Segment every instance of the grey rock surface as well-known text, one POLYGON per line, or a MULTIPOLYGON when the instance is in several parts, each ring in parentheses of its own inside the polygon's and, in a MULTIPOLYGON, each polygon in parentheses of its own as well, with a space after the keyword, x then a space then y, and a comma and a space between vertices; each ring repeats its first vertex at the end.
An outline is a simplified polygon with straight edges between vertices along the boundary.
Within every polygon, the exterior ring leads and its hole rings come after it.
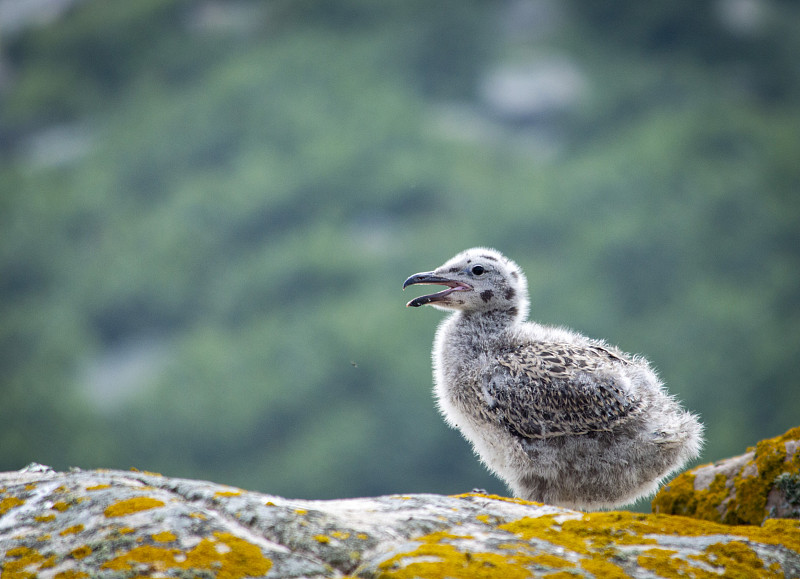
POLYGON ((39 464, 19 471, 0 474, 0 566, 3 578, 30 577, 76 578, 81 577, 304 577, 543 577, 565 572, 578 577, 646 577, 673 576, 678 572, 695 576, 739 573, 751 577, 797 577, 800 573, 800 521, 772 519, 763 526, 728 526, 676 516, 647 515, 624 512, 584 513, 535 503, 478 494, 451 496, 429 495, 400 495, 327 501, 293 500, 206 482, 171 478, 151 473, 96 470, 56 472, 39 464))

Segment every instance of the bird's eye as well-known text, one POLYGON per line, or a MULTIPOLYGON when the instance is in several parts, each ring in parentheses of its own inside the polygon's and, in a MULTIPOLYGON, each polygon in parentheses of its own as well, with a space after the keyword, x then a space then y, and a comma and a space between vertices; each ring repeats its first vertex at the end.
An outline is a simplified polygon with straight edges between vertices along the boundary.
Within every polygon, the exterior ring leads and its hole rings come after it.
POLYGON ((481 274, 485 273, 485 268, 480 265, 476 265, 472 267, 471 271, 473 275, 478 276, 483 275, 481 274))

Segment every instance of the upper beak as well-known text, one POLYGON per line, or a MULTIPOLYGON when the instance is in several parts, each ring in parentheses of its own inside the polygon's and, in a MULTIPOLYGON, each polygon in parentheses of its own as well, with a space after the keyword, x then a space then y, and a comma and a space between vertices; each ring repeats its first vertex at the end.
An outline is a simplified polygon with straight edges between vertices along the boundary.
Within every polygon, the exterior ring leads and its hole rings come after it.
POLYGON ((473 289, 465 283, 446 278, 435 274, 435 272, 422 272, 411 276, 403 283, 403 289, 411 285, 444 285, 449 287, 439 292, 432 294, 421 296, 407 303, 407 307, 417 307, 442 300, 451 293, 455 291, 463 291, 473 289))

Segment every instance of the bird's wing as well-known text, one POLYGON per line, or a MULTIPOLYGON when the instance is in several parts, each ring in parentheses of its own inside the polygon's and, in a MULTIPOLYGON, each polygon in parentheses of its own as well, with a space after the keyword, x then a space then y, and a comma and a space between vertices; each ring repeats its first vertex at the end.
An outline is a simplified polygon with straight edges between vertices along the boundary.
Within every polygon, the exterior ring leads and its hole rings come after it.
POLYGON ((550 344, 546 345, 529 345, 507 350, 484 372, 483 385, 487 398, 491 401, 490 410, 513 434, 525 438, 538 438, 612 430, 617 425, 639 412, 640 402, 620 388, 615 377, 620 365, 626 365, 631 363, 607 348, 597 345, 550 344))

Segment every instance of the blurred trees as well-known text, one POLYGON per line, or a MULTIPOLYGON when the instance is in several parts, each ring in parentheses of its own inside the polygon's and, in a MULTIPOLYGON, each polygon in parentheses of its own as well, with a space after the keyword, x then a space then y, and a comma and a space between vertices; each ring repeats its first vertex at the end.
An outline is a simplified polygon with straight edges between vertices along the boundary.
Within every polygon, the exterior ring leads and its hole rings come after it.
POLYGON ((793 371, 800 340, 799 215, 800 91, 796 66, 799 10, 790 2, 616 3, 613 9, 575 0, 565 8, 546 2, 218 2, 85 0, 58 22, 3 39, 4 76, 0 104, 0 469, 16 469, 33 460, 59 467, 133 467, 202 478, 288 495, 319 498, 410 491, 459 492, 476 485, 504 492, 437 416, 430 399, 429 351, 439 312, 403 310, 402 279, 472 245, 495 245, 527 269, 535 320, 571 326, 652 358, 671 389, 708 424, 708 461, 796 425, 800 410, 793 371), (538 61, 553 54, 581 73, 573 104, 515 119, 493 108, 481 93, 493 67, 538 61))

